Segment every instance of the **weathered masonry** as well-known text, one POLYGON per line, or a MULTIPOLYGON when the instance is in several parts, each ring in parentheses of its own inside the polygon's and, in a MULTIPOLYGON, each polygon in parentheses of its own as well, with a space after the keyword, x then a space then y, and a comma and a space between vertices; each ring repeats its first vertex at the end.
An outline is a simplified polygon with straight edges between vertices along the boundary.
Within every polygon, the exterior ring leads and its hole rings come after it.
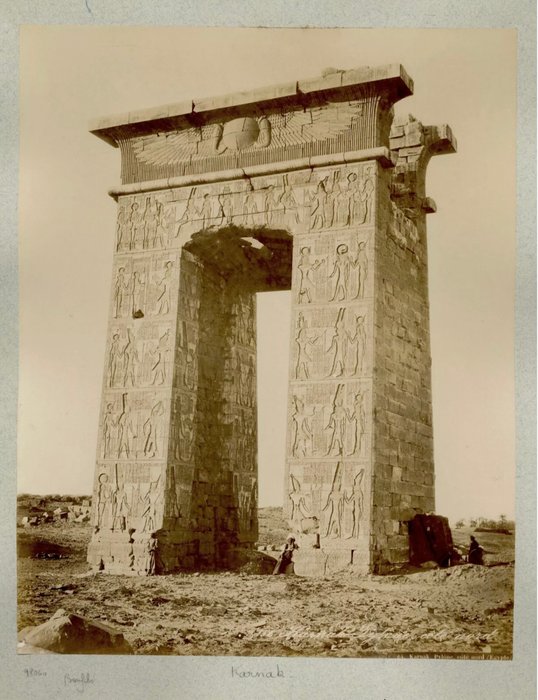
POLYGON ((157 536, 162 571, 230 565, 237 547, 253 546, 257 538, 257 470, 255 294, 259 291, 291 289, 292 325, 289 384, 285 514, 301 545, 295 560, 298 573, 328 572, 352 563, 361 570, 374 571, 408 559, 407 521, 416 513, 434 510, 434 481, 427 270, 426 214, 436 210, 425 191, 425 173, 430 156, 456 150, 449 126, 424 126, 412 117, 393 124, 393 103, 413 93, 412 81, 400 65, 330 72, 321 78, 212 99, 197 100, 99 121, 91 131, 121 151, 121 185, 110 193, 119 203, 93 503, 93 535, 88 554, 89 562, 108 571, 145 573, 154 532, 157 536))

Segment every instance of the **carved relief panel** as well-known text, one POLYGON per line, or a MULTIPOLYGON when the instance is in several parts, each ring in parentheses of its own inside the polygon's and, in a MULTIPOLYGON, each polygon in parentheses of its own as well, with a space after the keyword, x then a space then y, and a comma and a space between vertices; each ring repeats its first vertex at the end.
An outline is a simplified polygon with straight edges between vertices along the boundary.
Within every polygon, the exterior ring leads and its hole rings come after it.
POLYGON ((371 360, 372 352, 370 316, 371 310, 367 304, 331 308, 299 309, 293 312, 294 328, 291 357, 292 363, 292 381, 305 381, 309 380, 366 376, 371 373, 371 360))
POLYGON ((148 193, 134 196, 124 196, 119 200, 118 205, 116 240, 116 252, 121 253, 148 250, 166 249, 172 247, 173 241, 175 211, 168 203, 169 195, 148 193))
POLYGON ((290 461, 314 458, 343 457, 365 458, 368 454, 371 435, 371 426, 367 419, 371 411, 371 391, 368 382, 353 382, 339 383, 325 383, 296 384, 292 388, 290 413, 289 449, 290 461))
POLYGON ((166 458, 165 449, 168 432, 167 418, 168 414, 167 393, 138 391, 120 392, 104 392, 103 405, 100 427, 100 458, 106 460, 161 460, 166 458))
POLYGON ((117 255, 113 275, 112 319, 118 319, 129 318, 138 319, 156 316, 166 316, 173 312, 173 292, 177 288, 179 271, 178 266, 178 253, 160 253, 136 255, 117 255))
POLYGON ((319 533, 323 546, 323 540, 345 540, 356 539, 366 532, 365 523, 367 516, 365 509, 367 493, 367 467, 355 462, 339 461, 307 463, 289 473, 288 494, 290 502, 290 525, 296 533, 319 533))
POLYGON ((163 515, 164 493, 161 482, 163 478, 163 466, 142 462, 115 463, 98 463, 96 473, 96 485, 94 489, 95 505, 93 511, 93 525, 101 531, 106 530, 120 532, 135 530, 139 533, 152 532, 158 527, 163 515))

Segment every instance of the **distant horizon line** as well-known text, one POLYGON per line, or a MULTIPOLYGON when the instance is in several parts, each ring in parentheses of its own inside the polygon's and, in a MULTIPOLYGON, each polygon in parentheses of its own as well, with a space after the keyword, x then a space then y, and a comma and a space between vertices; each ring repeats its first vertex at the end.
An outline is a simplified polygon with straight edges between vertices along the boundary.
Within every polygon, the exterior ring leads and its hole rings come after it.
MULTIPOLYGON (((499 519, 503 514, 508 521, 516 522, 515 515, 510 515, 508 513, 501 513, 496 516, 487 516, 483 515, 479 516, 464 516, 444 515, 440 513, 433 513, 442 517, 447 517, 448 521, 469 520, 474 520, 485 519, 483 520, 499 519)), ((59 496, 63 498, 70 496, 80 498, 92 498, 93 494, 85 493, 48 493, 44 494, 40 493, 31 493, 23 491, 17 493, 17 498, 21 496, 36 497, 44 498, 43 497, 59 496)), ((283 504, 272 504, 268 505, 258 505, 258 510, 264 508, 284 508, 283 504)))

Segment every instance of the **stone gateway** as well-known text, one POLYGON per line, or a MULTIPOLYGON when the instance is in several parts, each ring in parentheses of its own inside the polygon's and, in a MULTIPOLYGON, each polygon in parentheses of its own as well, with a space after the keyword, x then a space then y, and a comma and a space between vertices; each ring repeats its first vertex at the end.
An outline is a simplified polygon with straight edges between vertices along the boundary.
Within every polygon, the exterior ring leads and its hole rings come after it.
POLYGON ((400 64, 327 73, 321 78, 211 99, 197 100, 98 121, 90 131, 121 150, 121 185, 110 193, 118 202, 117 224, 93 500, 93 533, 87 560, 105 571, 139 574, 231 565, 238 548, 252 547, 257 539, 256 292, 291 289, 292 325, 289 382, 285 514, 301 548, 293 555, 297 574, 322 573, 352 564, 360 571, 378 571, 409 559, 408 523, 416 514, 434 510, 434 480, 427 263, 426 214, 435 211, 435 203, 425 195, 425 172, 431 155, 455 152, 455 141, 448 125, 425 126, 412 117, 394 122, 393 104, 413 92, 413 83, 400 64))

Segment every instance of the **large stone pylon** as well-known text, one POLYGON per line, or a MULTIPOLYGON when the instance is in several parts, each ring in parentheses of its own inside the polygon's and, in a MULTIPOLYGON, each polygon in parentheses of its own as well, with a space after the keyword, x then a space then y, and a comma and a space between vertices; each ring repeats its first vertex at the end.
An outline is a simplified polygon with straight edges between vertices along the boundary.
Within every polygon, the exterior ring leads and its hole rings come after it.
POLYGON ((237 548, 252 546, 257 539, 257 469, 255 293, 291 288, 292 313, 285 504, 286 516, 300 543, 296 568, 305 573, 320 573, 351 564, 370 572, 407 559, 407 522, 414 513, 434 509, 434 485, 425 215, 436 207, 425 194, 425 166, 432 155, 456 150, 449 127, 426 127, 412 117, 393 125, 393 103, 412 93, 412 82, 400 65, 332 72, 322 78, 104 119, 93 125, 91 131, 121 150, 122 185, 110 192, 119 204, 93 503, 93 533, 88 561, 109 571, 144 573, 156 566, 162 572, 199 567, 232 566, 237 548))

